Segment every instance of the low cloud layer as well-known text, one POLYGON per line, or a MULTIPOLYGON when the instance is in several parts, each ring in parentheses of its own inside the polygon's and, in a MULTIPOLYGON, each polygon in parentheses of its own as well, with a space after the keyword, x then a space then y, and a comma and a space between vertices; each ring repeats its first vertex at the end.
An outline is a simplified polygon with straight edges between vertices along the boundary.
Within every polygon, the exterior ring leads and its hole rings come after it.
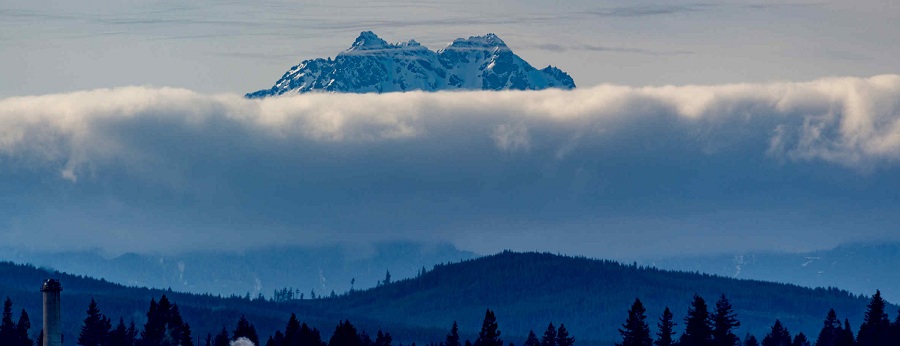
POLYGON ((900 153, 900 75, 884 75, 868 78, 827 78, 810 82, 698 86, 630 87, 606 85, 569 91, 396 93, 392 94, 312 94, 251 101, 237 95, 206 95, 182 89, 134 87, 0 99, 0 176, 4 182, 0 204, 0 241, 35 247, 96 246, 113 249, 137 249, 159 235, 179 244, 156 247, 225 246, 238 240, 253 245, 351 239, 379 240, 398 238, 452 241, 472 249, 488 251, 507 247, 563 251, 602 255, 625 244, 645 244, 648 253, 676 240, 684 250, 704 251, 695 241, 714 235, 723 248, 767 247, 792 235, 804 238, 821 231, 834 237, 786 248, 821 246, 846 239, 890 237, 898 231, 887 226, 896 220, 891 194, 900 153), (46 236, 71 242, 47 245, 46 236), (868 230, 847 234, 843 231, 864 225, 868 230), (852 219, 882 217, 854 225, 852 219), (487 231, 496 241, 483 240, 487 231), (862 205, 848 200, 866 198, 862 205))

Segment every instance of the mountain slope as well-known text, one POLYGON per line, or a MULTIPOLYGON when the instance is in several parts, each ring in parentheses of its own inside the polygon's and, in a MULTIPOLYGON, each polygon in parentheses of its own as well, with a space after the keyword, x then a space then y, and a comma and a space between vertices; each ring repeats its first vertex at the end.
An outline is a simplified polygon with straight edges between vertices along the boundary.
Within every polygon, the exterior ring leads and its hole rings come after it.
MULTIPOLYGON (((198 336, 217 331, 224 325, 232 329, 240 314, 245 314, 264 337, 283 327, 290 312, 297 312, 299 318, 319 328, 327 337, 338 320, 347 318, 371 334, 379 328, 390 331, 396 342, 424 344, 441 339, 453 321, 459 321, 463 337, 474 340, 486 307, 495 310, 505 341, 521 344, 530 328, 540 332, 549 322, 564 323, 581 345, 608 345, 618 338, 617 329, 624 320, 628 307, 636 296, 645 301, 651 326, 665 306, 670 306, 678 319, 683 318, 693 293, 699 293, 712 303, 723 292, 730 298, 742 323, 738 335, 750 332, 761 337, 777 317, 792 331, 816 335, 826 312, 833 306, 841 318, 848 318, 858 326, 868 300, 834 289, 809 289, 791 285, 732 279, 689 273, 671 272, 604 261, 547 254, 505 252, 501 254, 440 266, 418 277, 332 298, 275 303, 237 298, 225 298, 125 287, 102 281, 62 274, 53 274, 61 279, 63 286, 64 330, 75 334, 91 296, 96 298, 104 312, 116 320, 121 315, 142 325, 149 299, 165 293, 181 307, 182 314, 198 336)), ((39 325, 40 297, 37 287, 51 273, 31 267, 0 263, 0 295, 11 295, 18 308, 23 306, 31 312, 34 325, 39 325)), ((892 317, 897 307, 891 306, 892 317)))
POLYGON ((207 250, 168 255, 127 253, 119 256, 107 257, 95 251, 44 253, 0 248, 0 259, 49 267, 60 271, 74 273, 127 285, 197 293, 210 293, 216 295, 272 295, 273 291, 289 287, 296 289, 308 297, 313 290, 319 295, 373 287, 390 272, 395 279, 415 276, 422 268, 436 264, 474 258, 476 254, 460 250, 447 243, 384 242, 369 245, 341 244, 313 246, 268 247, 240 252, 207 250))
POLYGON ((385 41, 370 31, 361 33, 350 48, 340 53, 334 58, 306 60, 291 68, 271 88, 248 93, 247 97, 254 98, 315 91, 358 93, 374 92, 378 93, 419 90, 429 91, 448 90, 536 90, 550 88, 570 89, 575 87, 574 80, 564 72, 551 66, 538 70, 515 54, 500 38, 493 34, 456 39, 446 47, 436 52, 424 47, 414 40, 392 44, 385 41))
MULTIPOLYGON (((476 316, 490 306, 497 314, 499 323, 509 339, 520 345, 530 329, 545 327, 549 322, 564 323, 576 338, 589 343, 612 344, 618 337, 617 330, 626 317, 626 312, 635 298, 640 298, 647 308, 648 322, 653 326, 665 306, 670 307, 678 320, 684 317, 693 294, 701 294, 712 306, 721 294, 726 294, 735 308, 742 325, 738 335, 748 332, 763 337, 777 317, 791 330, 816 335, 829 308, 833 307, 841 318, 849 318, 854 325, 861 322, 867 300, 836 289, 811 289, 792 285, 733 279, 683 272, 670 272, 649 268, 624 265, 614 262, 545 254, 504 252, 496 255, 439 267, 422 277, 348 296, 331 303, 329 308, 350 314, 376 316, 384 320, 395 320, 421 326, 447 326, 460 316, 476 316)), ((461 329, 472 331, 481 326, 478 319, 459 320, 461 329)))
POLYGON ((687 256, 647 260, 641 262, 663 269, 695 271, 728 277, 790 283, 810 287, 838 286, 857 294, 870 294, 879 288, 885 298, 895 302, 900 301, 900 275, 885 275, 885 271, 891 271, 900 266, 900 243, 885 243, 877 244, 857 243, 840 245, 832 249, 798 253, 757 252, 704 256, 687 256))

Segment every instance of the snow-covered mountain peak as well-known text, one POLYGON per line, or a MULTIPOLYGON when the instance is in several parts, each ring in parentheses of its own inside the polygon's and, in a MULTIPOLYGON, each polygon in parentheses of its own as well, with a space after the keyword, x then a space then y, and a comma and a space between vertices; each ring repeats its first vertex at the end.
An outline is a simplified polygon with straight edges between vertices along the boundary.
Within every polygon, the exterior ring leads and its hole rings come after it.
POLYGON ((398 92, 416 90, 434 91, 445 90, 537 90, 549 88, 573 89, 575 84, 571 77, 560 69, 551 66, 538 70, 517 55, 495 34, 456 39, 443 49, 432 51, 413 40, 391 44, 369 31, 363 31, 356 39, 350 48, 338 54, 335 58, 306 60, 288 70, 273 87, 245 95, 252 98, 317 91, 361 93, 374 92, 398 92))
POLYGON ((370 31, 362 31, 348 50, 348 51, 371 50, 384 49, 390 46, 386 41, 377 36, 374 32, 370 31))

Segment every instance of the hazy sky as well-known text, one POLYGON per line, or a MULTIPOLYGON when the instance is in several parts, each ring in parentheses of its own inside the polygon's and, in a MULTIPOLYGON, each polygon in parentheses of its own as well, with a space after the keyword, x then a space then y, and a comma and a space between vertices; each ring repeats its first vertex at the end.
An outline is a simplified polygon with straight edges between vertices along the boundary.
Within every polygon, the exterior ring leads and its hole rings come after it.
POLYGON ((435 50, 456 38, 495 32, 524 59, 541 68, 551 63, 570 73, 580 87, 605 83, 637 86, 670 84, 799 81, 829 76, 866 76, 900 72, 900 44, 895 36, 900 30, 900 4, 894 1, 726 1, 704 2, 666 1, 529 0, 525 1, 366 1, 326 0, 300 1, 91 1, 6 1, 0 7, 0 97, 133 85, 182 87, 201 92, 245 92, 270 87, 287 69, 305 59, 332 56, 349 47, 360 31, 372 30, 390 42, 414 39, 435 50))
POLYGON ((334 0, 297 3, 136 1, 36 2, 0 4, 0 243, 44 249, 99 247, 115 251, 257 246, 270 244, 403 239, 452 242, 466 249, 487 253, 510 247, 618 258, 649 255, 761 249, 803 250, 832 246, 843 241, 900 239, 900 59, 898 5, 882 2, 730 2, 700 3, 629 1, 376 2, 359 5, 334 0), (576 91, 424 93, 372 95, 308 95, 260 100, 242 99, 242 93, 268 87, 290 66, 308 58, 335 56, 363 30, 372 30, 391 42, 414 38, 434 50, 457 37, 495 32, 518 54, 538 67, 553 64, 570 73, 580 87, 576 91))

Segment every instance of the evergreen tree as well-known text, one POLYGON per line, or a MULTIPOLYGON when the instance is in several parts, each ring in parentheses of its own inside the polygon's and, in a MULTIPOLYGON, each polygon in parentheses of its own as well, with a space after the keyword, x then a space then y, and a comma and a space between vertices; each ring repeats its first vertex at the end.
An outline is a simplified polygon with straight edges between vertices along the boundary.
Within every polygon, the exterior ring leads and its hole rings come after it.
POLYGON ((845 319, 844 326, 837 331, 837 335, 836 346, 853 346, 856 344, 854 335, 850 324, 848 319, 845 319))
POLYGON ((389 270, 386 272, 384 280, 382 281, 382 285, 386 285, 390 284, 392 279, 389 270))
POLYGON ((173 345, 188 346, 193 346, 193 343, 190 326, 184 322, 177 304, 173 304, 170 310, 166 325, 168 337, 168 342, 173 345))
POLYGON ((556 342, 557 346, 574 346, 574 338, 570 336, 564 324, 560 324, 560 326, 557 331, 556 342))
POLYGON ((28 332, 31 327, 30 319, 26 311, 22 308, 19 319, 16 325, 18 345, 23 346, 33 346, 34 342, 29 336, 28 332))
POLYGON ((347 320, 339 323, 329 341, 328 346, 361 346, 361 340, 355 327, 347 320))
POLYGON ((366 331, 362 331, 359 333, 360 345, 363 346, 374 346, 374 342, 366 331))
POLYGON ((230 346, 231 338, 230 340, 226 327, 225 329, 224 325, 220 333, 215 337, 214 342, 214 346, 230 346))
POLYGON ((276 330, 274 337, 270 337, 271 340, 272 338, 273 344, 272 346, 284 346, 285 336, 281 331, 276 330))
POLYGON ((894 346, 900 346, 900 310, 898 310, 897 316, 895 320, 892 325, 892 338, 894 341, 894 346))
POLYGON ((541 346, 541 342, 540 341, 535 334, 533 330, 531 330, 524 344, 524 346, 541 346))
POLYGON ((156 302, 155 298, 151 298, 150 306, 146 314, 147 320, 141 333, 141 345, 146 346, 160 346, 165 336, 165 321, 168 310, 167 306, 165 311, 160 310, 160 305, 156 302))
POLYGON ((211 333, 208 333, 204 343, 204 346, 213 346, 212 337, 211 333))
POLYGON ((736 316, 730 303, 724 293, 717 302, 715 310, 711 317, 712 329, 712 342, 714 346, 738 346, 740 340, 733 331, 741 325, 736 316))
POLYGON ((107 346, 134 346, 134 339, 129 335, 129 331, 124 322, 124 319, 121 318, 115 328, 110 331, 107 338, 107 346))
POLYGON ((885 303, 881 296, 880 291, 877 291, 870 302, 867 306, 867 310, 864 317, 864 321, 860 328, 857 338, 857 345, 862 346, 880 346, 889 345, 891 334, 891 323, 885 311, 885 303))
POLYGON ((555 328, 551 322, 547 328, 542 338, 541 342, 541 346, 556 346, 556 342, 557 332, 555 328))
POLYGON ((194 346, 193 341, 192 332, 189 324, 188 323, 184 323, 181 329, 181 333, 180 346, 194 346))
POLYGON ((269 336, 265 344, 265 346, 276 346, 275 343, 274 338, 273 336, 269 336))
POLYGON ((498 328, 498 324, 494 312, 489 309, 486 312, 482 327, 478 337, 474 343, 474 346, 504 346, 502 339, 500 339, 501 332, 498 328))
POLYGON ((95 300, 92 298, 87 311, 86 312, 87 315, 83 321, 80 334, 77 340, 77 344, 83 346, 101 346, 106 344, 106 340, 111 328, 111 323, 109 319, 102 314, 95 300))
POLYGON ((12 305, 12 301, 8 296, 4 302, 2 314, 2 318, 0 318, 0 345, 16 345, 18 342, 18 336, 17 327, 13 320, 12 305))
POLYGON ((138 337, 139 333, 136 327, 134 320, 131 320, 128 328, 126 331, 126 341, 130 341, 132 343, 129 345, 138 345, 139 343, 138 337))
POLYGON ((444 346, 461 346, 460 341, 460 337, 458 331, 458 325, 455 320, 452 325, 450 333, 445 338, 444 346))
POLYGON ((635 299, 635 301, 628 312, 628 316, 625 322, 618 331, 622 337, 622 343, 616 343, 617 346, 652 346, 653 339, 651 339, 649 326, 646 322, 645 308, 639 299, 635 299))
POLYGON ((760 346, 758 341, 757 341, 756 337, 748 333, 747 333, 745 337, 743 342, 743 346, 760 346))
POLYGON ((37 340, 35 344, 38 346, 43 346, 43 329, 41 329, 38 335, 37 340))
POLYGON ((375 342, 374 346, 391 346, 392 342, 392 338, 390 334, 391 333, 385 333, 380 330, 377 331, 375 342))
POLYGON ((325 344, 322 340, 320 333, 317 329, 311 328, 305 323, 303 323, 300 328, 299 337, 300 342, 299 345, 304 346, 324 346, 325 344))
POLYGON ((665 307, 664 311, 657 324, 658 329, 656 341, 654 341, 654 345, 659 346, 673 346, 674 342, 673 336, 677 333, 674 330, 675 324, 673 320, 673 315, 668 307, 665 307))
POLYGON ((685 331, 680 338, 680 345, 685 346, 712 346, 712 329, 710 321, 710 316, 707 305, 702 297, 695 294, 692 301, 691 306, 685 319, 685 331))
POLYGON ((792 346, 792 339, 790 333, 782 324, 777 318, 776 321, 771 330, 764 338, 762 342, 762 346, 792 346))
POLYGON ((810 346, 810 343, 808 339, 805 335, 804 333, 800 332, 794 338, 792 344, 792 346, 810 346))
POLYGON ((251 341, 255 345, 259 345, 259 339, 254 325, 249 322, 246 317, 242 315, 237 324, 232 336, 232 340, 236 340, 242 337, 246 338, 251 341))
POLYGON ((830 309, 823 323, 823 327, 820 332, 815 343, 815 346, 836 346, 838 337, 838 332, 841 328, 841 324, 836 315, 834 309, 830 309))
POLYGON ((300 346, 300 332, 301 328, 300 323, 297 319, 295 314, 292 313, 286 326, 284 336, 284 346, 300 346))

